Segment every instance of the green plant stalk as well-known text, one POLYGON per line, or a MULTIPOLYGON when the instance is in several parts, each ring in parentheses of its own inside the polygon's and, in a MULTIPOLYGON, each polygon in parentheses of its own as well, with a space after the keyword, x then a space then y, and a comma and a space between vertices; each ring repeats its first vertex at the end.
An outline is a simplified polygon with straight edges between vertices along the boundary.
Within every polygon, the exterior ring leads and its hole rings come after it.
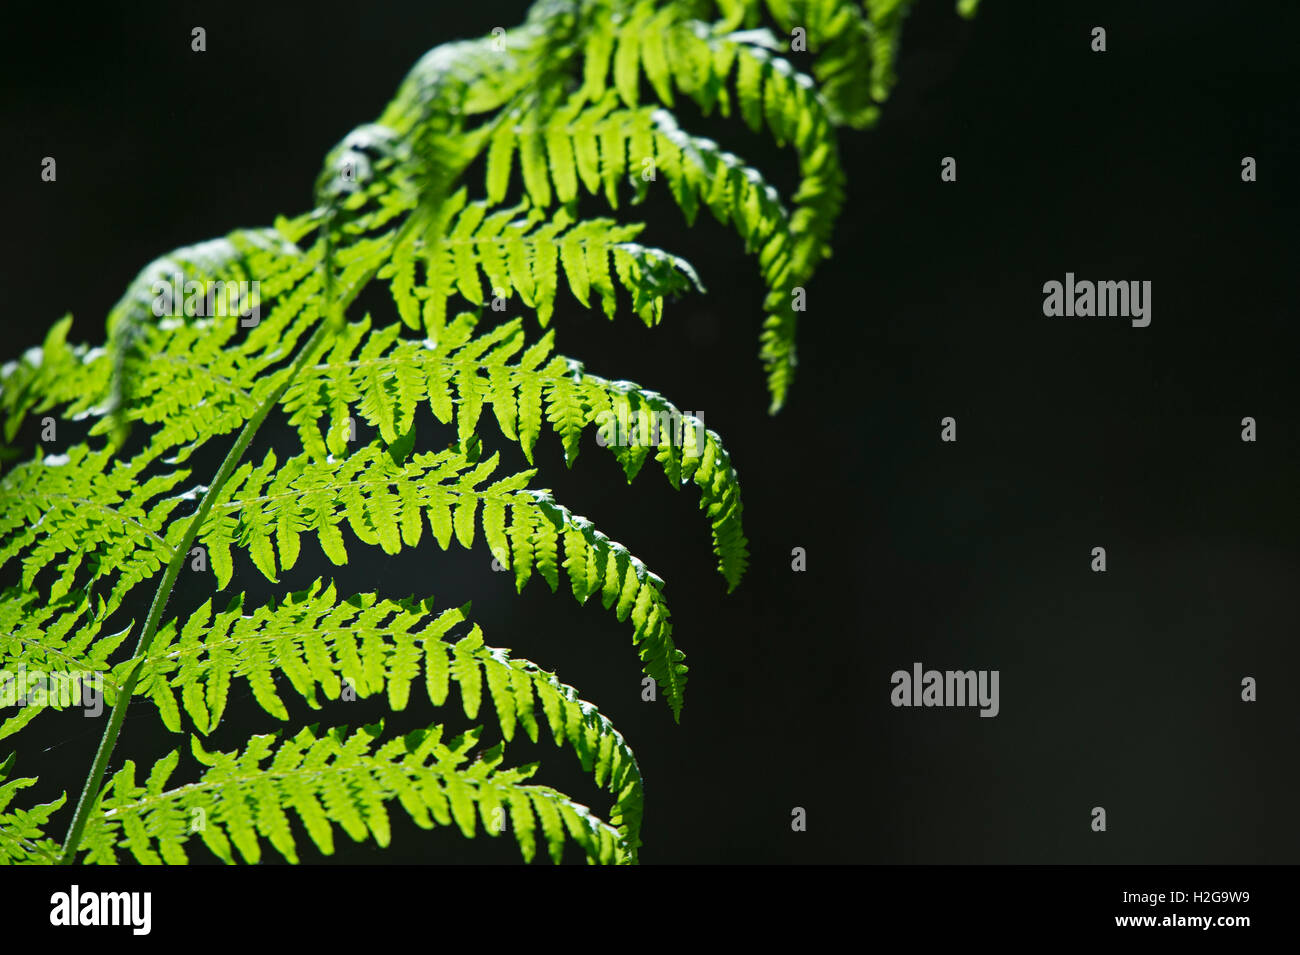
MULTIPOLYGON (((272 408, 278 403, 289 386, 309 362, 321 343, 341 325, 342 315, 356 294, 369 283, 370 276, 365 277, 348 290, 346 301, 334 302, 332 215, 327 213, 324 225, 326 246, 324 268, 327 315, 300 350, 285 381, 267 398, 246 423, 204 495, 156 590, 145 625, 132 657, 137 663, 121 687, 85 784, 80 794, 59 861, 62 866, 73 862, 123 723, 145 658, 156 635, 163 611, 192 544, 226 482, 238 464, 272 408)), ((412 215, 393 241, 395 245, 404 240, 417 216, 412 215)))
POLYGON ((144 661, 156 634, 163 610, 169 598, 182 565, 187 558, 193 541, 225 484, 267 416, 329 331, 330 323, 326 321, 319 325, 297 356, 291 373, 274 393, 267 398, 245 425, 238 438, 226 456, 194 515, 159 584, 132 658, 138 661, 121 687, 86 782, 81 792, 59 862, 64 866, 73 862, 93 804, 96 799, 144 661))
MULTIPOLYGON (((334 267, 334 222, 338 208, 332 202, 325 205, 322 224, 325 318, 300 350, 285 381, 268 397, 247 422, 217 472, 166 569, 156 591, 141 635, 131 659, 137 661, 121 688, 76 807, 59 860, 59 865, 69 865, 73 862, 122 726, 145 658, 151 646, 181 567, 199 530, 229 477, 239 463, 268 414, 313 356, 324 339, 341 329, 346 308, 373 277, 378 266, 354 284, 336 301, 334 267)), ((394 236, 392 245, 395 250, 429 222, 428 206, 414 209, 394 236)), ((490 131, 503 121, 503 112, 479 136, 476 147, 460 160, 459 174, 482 148, 490 131)))

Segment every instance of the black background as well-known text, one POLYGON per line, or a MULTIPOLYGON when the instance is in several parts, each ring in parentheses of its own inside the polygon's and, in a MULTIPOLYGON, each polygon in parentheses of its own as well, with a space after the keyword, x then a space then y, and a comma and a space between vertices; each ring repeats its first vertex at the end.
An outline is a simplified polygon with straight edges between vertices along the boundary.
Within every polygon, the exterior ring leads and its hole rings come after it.
MULTIPOLYGON (((850 192, 830 260, 809 287, 798 374, 787 409, 771 419, 756 351, 762 284, 735 237, 705 216, 689 231, 666 196, 647 211, 648 239, 693 261, 710 293, 671 305, 658 329, 561 308, 558 346, 599 375, 636 380, 702 416, 726 441, 742 479, 753 566, 739 590, 725 596, 693 490, 674 493, 650 467, 630 486, 590 436, 574 469, 565 471, 554 435, 543 436, 538 480, 661 573, 691 680, 680 726, 662 703, 644 703, 628 626, 535 580, 520 597, 483 546, 441 553, 429 543, 391 563, 364 551, 338 580, 343 589, 437 596, 444 607, 470 599, 489 640, 551 668, 610 716, 635 748, 647 783, 643 862, 1293 862, 1298 858, 1296 596, 1300 579, 1294 309, 1295 46, 1300 10, 1294 3, 987 3, 972 23, 933 0, 915 10, 904 32, 898 86, 875 130, 841 134, 850 192), (1001 671, 1001 713, 890 707, 890 675, 912 666, 1001 671), (1152 281, 1152 323, 1043 317, 1041 285, 1070 271, 1080 278, 1152 281), (940 183, 940 157, 957 157, 959 182, 940 183), (939 442, 941 417, 958 419, 957 444, 939 442), (1259 702, 1240 701, 1243 676, 1259 679, 1259 702), (1090 572, 1092 547, 1107 547, 1108 573, 1090 572), (1257 158, 1259 182, 1241 182, 1240 159, 1257 158), (1107 808, 1108 832, 1090 831, 1092 806, 1107 808), (1108 29, 1108 52, 1089 51, 1095 25, 1108 29), (1258 420, 1258 442, 1239 440, 1245 415, 1258 420), (791 572, 792 547, 807 548, 807 572, 791 572), (808 831, 790 831, 794 806, 808 810, 808 831)), ((171 249, 307 209, 322 156, 354 126, 373 120, 426 48, 523 21, 524 2, 133 4, 129 7, 28 5, 10 11, 0 127, 9 206, 0 269, 6 360, 38 341, 61 314, 75 314, 74 340, 102 341, 104 316, 142 266, 171 249), (40 182, 41 157, 57 158, 58 182, 40 182), (207 53, 190 51, 191 27, 207 29, 207 53)), ((41 775, 40 799, 80 788, 101 724, 49 712, 0 750, 19 749, 18 775, 41 775)), ((340 861, 513 861, 513 844, 417 831, 394 813, 395 845, 387 850, 340 840, 340 861)), ((735 125, 682 110, 684 126, 732 146, 785 186, 791 160, 735 125)), ((181 741, 162 732, 151 703, 136 703, 114 760, 151 761, 181 741)), ((518 752, 543 761, 543 777, 604 812, 608 802, 548 745, 518 752)), ((211 743, 225 749, 276 726, 244 695, 211 743)), ((382 715, 382 704, 359 703, 296 719, 356 723, 382 715)), ((333 571, 309 542, 283 590, 333 571)), ((170 608, 178 613, 211 595, 211 582, 186 574, 170 608)), ((245 561, 231 586, 261 597, 274 592, 245 561)), ((416 702, 389 725, 400 729, 445 717, 416 702)), ((273 430, 252 449, 255 460, 284 437, 273 430)), ((515 448, 498 443, 508 467, 524 466, 515 448)))

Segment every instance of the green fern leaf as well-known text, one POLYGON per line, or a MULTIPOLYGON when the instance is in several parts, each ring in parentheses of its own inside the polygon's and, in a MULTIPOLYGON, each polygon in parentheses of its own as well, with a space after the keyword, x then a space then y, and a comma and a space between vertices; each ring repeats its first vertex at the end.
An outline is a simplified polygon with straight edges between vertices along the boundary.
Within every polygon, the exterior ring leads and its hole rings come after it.
POLYGON ((140 863, 184 863, 188 858, 184 844, 197 836, 214 856, 228 863, 261 861, 264 841, 289 862, 298 862, 298 850, 287 809, 296 816, 317 848, 326 856, 335 853, 334 826, 358 842, 368 838, 385 847, 391 836, 387 804, 396 801, 420 828, 454 825, 471 839, 481 823, 487 835, 498 835, 503 827, 495 808, 509 804, 523 857, 529 861, 535 851, 531 822, 520 819, 524 798, 538 815, 551 857, 559 862, 566 842, 574 841, 593 862, 632 861, 617 829, 551 788, 526 783, 534 768, 501 769, 500 746, 482 752, 480 760, 468 761, 478 730, 443 742, 441 726, 377 744, 382 725, 348 732, 339 729, 318 736, 310 727, 277 745, 273 736, 254 736, 241 752, 208 752, 192 738, 193 756, 206 767, 192 784, 166 788, 179 763, 179 750, 156 762, 144 786, 135 782, 135 764, 128 760, 101 793, 83 839, 88 863, 117 863, 120 846, 140 863))
POLYGON ((29 809, 9 808, 17 792, 36 783, 36 778, 6 778, 15 759, 12 755, 0 763, 0 864, 52 864, 58 859, 59 844, 44 833, 50 817, 65 803, 65 797, 61 796, 53 802, 37 805, 29 809))

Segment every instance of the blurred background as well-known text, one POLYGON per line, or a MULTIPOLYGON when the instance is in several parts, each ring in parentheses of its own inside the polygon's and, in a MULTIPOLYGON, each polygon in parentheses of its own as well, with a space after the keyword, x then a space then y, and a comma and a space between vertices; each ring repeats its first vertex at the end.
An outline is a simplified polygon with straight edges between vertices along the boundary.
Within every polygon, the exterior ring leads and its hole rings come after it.
MULTIPOLYGON (((610 716, 635 749, 646 780, 645 863, 1294 862, 1298 853, 1300 527, 1295 314, 1296 41, 1300 6, 1289 3, 1038 3, 989 0, 970 23, 941 0, 928 0, 906 22, 895 92, 875 129, 841 134, 849 196, 829 260, 809 287, 795 384, 785 411, 770 418, 757 348, 763 286, 736 238, 704 214, 691 230, 666 195, 635 211, 650 224, 644 239, 690 259, 710 293, 670 305, 659 328, 561 307, 557 346, 595 373, 656 389, 721 434, 742 477, 752 568, 728 597, 693 490, 674 491, 651 465, 631 485, 589 434, 575 467, 565 470, 557 437, 543 433, 536 483, 626 545, 662 576, 691 679, 680 726, 662 702, 644 703, 630 627, 535 580, 519 596, 480 540, 471 553, 425 545, 390 562, 350 541, 354 563, 338 573, 311 543, 274 591, 245 558, 232 585, 257 600, 331 574, 344 590, 472 603, 487 640, 552 669, 610 716), (1042 285, 1071 271, 1080 279, 1152 281, 1152 323, 1043 317, 1042 285), (924 667, 1000 671, 1000 714, 890 706, 891 672, 924 667), (942 417, 957 419, 957 443, 939 442, 942 417), (958 182, 939 181, 942 157, 957 159, 958 182), (1258 182, 1241 182, 1242 157, 1257 159, 1258 182), (1258 421, 1257 443, 1240 441, 1242 417, 1258 421), (1092 27, 1107 29, 1107 52, 1090 51, 1092 27), (1245 676, 1258 679, 1258 702, 1240 701, 1245 676), (1095 546, 1107 548, 1107 573, 1089 570, 1095 546), (1104 835, 1089 828, 1095 806, 1108 812, 1104 835), (791 571, 793 547, 806 548, 807 571, 791 571), (807 832, 791 831, 793 808, 807 810, 807 832)), ((101 343, 106 314, 144 264, 172 249, 308 209, 321 159, 352 128, 375 118, 428 47, 523 22, 523 0, 471 3, 138 3, 126 7, 36 4, 9 10, 0 125, 9 214, 0 263, 1 359, 16 358, 66 312, 76 316, 71 339, 101 343), (57 158, 58 182, 40 182, 41 157, 57 158), (207 29, 207 52, 190 51, 192 27, 207 29)), ((38 798, 79 790, 101 728, 75 713, 46 713, 18 738, 19 775, 42 775, 38 798)), ((418 831, 395 810, 392 848, 339 842, 339 862, 516 861, 513 842, 418 831)), ((682 125, 734 148, 783 187, 793 181, 792 160, 741 127, 681 109, 682 125)), ((163 731, 151 703, 134 704, 114 759, 149 763, 184 740, 163 731)), ((516 760, 542 760, 542 778, 603 813, 609 808, 569 755, 547 744, 514 748, 516 760)), ((241 685, 209 747, 229 748, 275 727, 241 685)), ((291 705, 295 722, 358 723, 383 716, 383 703, 355 702, 317 712, 291 705)), ((389 728, 466 722, 416 696, 389 728)), ((170 609, 181 614, 211 595, 212 580, 184 573, 170 609)), ((525 466, 517 448, 497 440, 506 468, 525 466)), ((289 443, 273 426, 250 453, 289 443)))

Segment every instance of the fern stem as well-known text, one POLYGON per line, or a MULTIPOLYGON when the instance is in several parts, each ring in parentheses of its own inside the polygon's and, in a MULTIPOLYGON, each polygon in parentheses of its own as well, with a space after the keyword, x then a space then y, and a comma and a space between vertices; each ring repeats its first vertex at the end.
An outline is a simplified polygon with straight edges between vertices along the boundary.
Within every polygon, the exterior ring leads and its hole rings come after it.
MULTIPOLYGON (((246 423, 204 495, 156 590, 145 624, 132 657, 137 663, 122 685, 101 740, 89 774, 80 794, 59 861, 62 866, 73 863, 129 706, 145 658, 157 633, 163 611, 192 544, 227 481, 237 466, 272 408, 277 405, 290 385, 310 362, 323 341, 339 327, 342 315, 352 300, 368 283, 375 270, 348 288, 343 300, 335 302, 334 291, 332 226, 332 208, 324 221, 325 254, 324 258, 326 315, 297 354, 289 374, 246 423)), ((413 223, 413 215, 398 233, 397 241, 404 239, 413 223)))
POLYGON ((289 374, 284 381, 261 405, 245 425, 204 495, 156 590, 146 621, 132 658, 138 661, 123 683, 81 794, 63 847, 60 864, 67 865, 73 862, 124 720, 144 661, 158 629, 163 611, 192 544, 226 482, 235 469, 272 408, 277 404, 290 384, 311 358, 330 330, 329 320, 319 325, 300 351, 289 374))

